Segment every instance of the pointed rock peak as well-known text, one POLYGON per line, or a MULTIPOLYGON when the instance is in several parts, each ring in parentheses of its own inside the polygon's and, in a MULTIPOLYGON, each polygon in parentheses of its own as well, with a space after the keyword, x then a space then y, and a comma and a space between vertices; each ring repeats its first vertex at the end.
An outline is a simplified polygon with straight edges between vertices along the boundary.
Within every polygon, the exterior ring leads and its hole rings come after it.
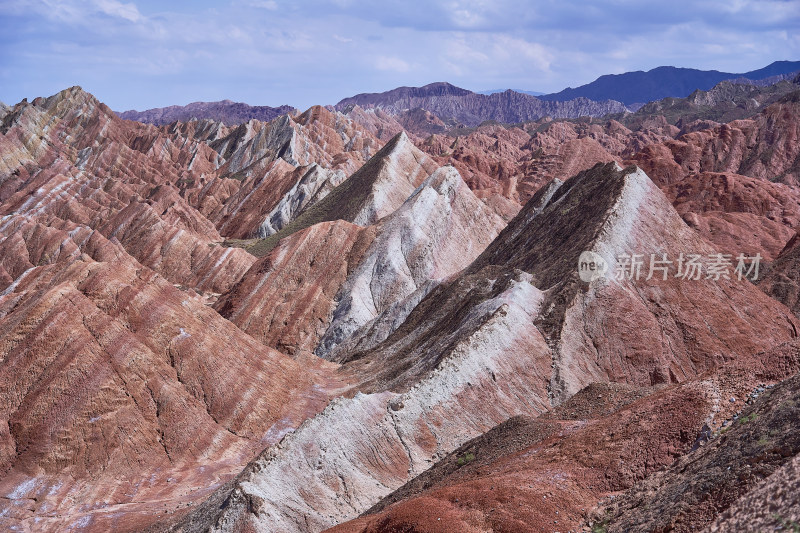
POLYGON ((405 131, 403 130, 390 139, 374 157, 376 158, 385 157, 395 150, 400 149, 407 145, 410 141, 405 131))
POLYGON ((343 220, 362 226, 371 225, 398 209, 412 194, 418 186, 438 168, 433 160, 413 145, 405 133, 401 132, 392 139, 364 165, 317 204, 303 212, 299 217, 258 245, 259 254, 266 253, 274 247, 279 240, 319 222, 343 220))
POLYGON ((580 254, 584 251, 593 249, 601 236, 623 241, 629 228, 624 224, 634 224, 630 220, 640 214, 668 221, 673 225, 685 225, 664 195, 638 167, 621 168, 616 162, 598 165, 573 177, 560 186, 556 183, 542 189, 528 202, 498 238, 470 268, 473 273, 488 265, 504 265, 534 273, 535 286, 545 289, 572 277, 580 254), (651 210, 647 211, 642 209, 646 203, 651 210))
POLYGON ((67 102, 73 105, 81 105, 88 104, 94 106, 100 105, 99 100, 93 95, 85 91, 79 86, 74 86, 63 90, 48 98, 42 100, 41 103, 50 110, 62 102, 67 102))
POLYGON ((335 114, 321 105, 314 105, 301 114, 296 116, 294 120, 301 125, 307 125, 313 122, 319 122, 332 123, 335 119, 335 114))

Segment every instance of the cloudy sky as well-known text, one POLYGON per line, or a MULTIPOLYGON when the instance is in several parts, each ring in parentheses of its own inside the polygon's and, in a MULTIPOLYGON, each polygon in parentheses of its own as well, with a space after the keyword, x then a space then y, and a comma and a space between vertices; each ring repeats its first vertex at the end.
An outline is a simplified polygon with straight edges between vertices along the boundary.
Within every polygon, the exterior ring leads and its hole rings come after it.
POLYGON ((0 0, 0 99, 8 104, 79 84, 118 111, 227 99, 258 105, 290 104, 302 109, 316 103, 329 104, 356 93, 381 91, 400 86, 445 81, 473 90, 509 88, 550 92, 587 83, 603 74, 650 69, 662 64, 743 73, 782 59, 800 60, 800 0, 541 0, 518 3, 504 0, 427 1, 395 0, 204 0, 167 2, 144 0, 0 0))

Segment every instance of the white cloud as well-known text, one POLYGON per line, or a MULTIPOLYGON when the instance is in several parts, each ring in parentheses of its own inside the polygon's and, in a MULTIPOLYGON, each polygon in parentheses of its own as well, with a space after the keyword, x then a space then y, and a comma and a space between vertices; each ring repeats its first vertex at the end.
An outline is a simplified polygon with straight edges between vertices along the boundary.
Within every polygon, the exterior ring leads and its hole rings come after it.
POLYGON ((138 22, 144 19, 134 3, 123 3, 116 0, 94 0, 94 4, 99 11, 107 15, 124 19, 133 22, 138 22))
POLYGON ((277 10, 279 6, 276 1, 272 0, 252 0, 248 4, 250 7, 254 7, 268 10, 273 11, 277 10))
POLYGON ((342 37, 342 36, 335 34, 332 35, 332 36, 334 40, 338 41, 342 43, 349 43, 353 42, 353 39, 351 38, 342 37))
POLYGON ((375 66, 378 70, 385 71, 389 71, 401 73, 407 72, 411 70, 411 65, 407 62, 397 57, 387 56, 379 56, 375 62, 375 66))
POLYGON ((523 60, 527 67, 532 65, 541 71, 548 71, 553 60, 553 54, 541 44, 527 41, 523 39, 516 38, 505 35, 499 35, 495 37, 493 49, 495 57, 505 60, 514 60, 518 61, 523 60))

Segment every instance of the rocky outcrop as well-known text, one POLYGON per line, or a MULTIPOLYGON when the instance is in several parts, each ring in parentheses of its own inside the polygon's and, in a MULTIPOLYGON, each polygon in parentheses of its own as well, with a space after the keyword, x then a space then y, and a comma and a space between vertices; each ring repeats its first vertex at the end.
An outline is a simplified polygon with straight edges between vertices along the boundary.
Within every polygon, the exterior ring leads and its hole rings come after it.
POLYGON ((787 305, 796 315, 800 316, 800 234, 796 234, 787 244, 772 264, 759 284, 762 290, 777 300, 787 305))
POLYGON ((4 529, 140 529, 166 513, 177 512, 232 475, 259 450, 275 441, 327 403, 326 382, 279 352, 266 348, 207 307, 203 298, 190 289, 180 289, 131 258, 119 244, 82 225, 67 232, 30 222, 19 222, 19 217, 4 225, 0 248, 21 253, 39 264, 17 274, 24 262, 13 266, 4 254, 4 266, 16 279, 0 293, 0 377, 2 384, 0 416, 0 495, 0 523, 4 529))
MULTIPOLYGON (((608 532, 668 530, 680 532, 702 530, 717 531, 757 531, 791 529, 797 518, 796 501, 789 486, 778 486, 783 481, 796 483, 796 459, 800 450, 800 433, 794 421, 796 417, 796 403, 800 394, 800 378, 795 376, 769 390, 762 389, 753 405, 747 407, 717 436, 706 445, 678 460, 675 464, 643 481, 605 507, 603 521, 608 532), (757 501, 765 506, 759 509, 752 508, 757 501), (770 485, 775 489, 766 495, 770 485)), ((798 358, 798 346, 794 345, 794 358, 798 358)))
POLYGON ((497 125, 484 125, 465 135, 454 137, 447 135, 433 135, 417 143, 420 148, 437 159, 440 164, 453 163, 476 194, 487 200, 499 196, 524 205, 540 188, 554 179, 564 180, 590 168, 598 162, 622 161, 650 144, 672 139, 679 132, 678 128, 661 121, 652 121, 641 125, 634 132, 613 119, 599 124, 577 123, 561 121, 548 121, 526 124, 521 127, 504 127, 497 125))
POLYGON ((693 172, 729 172, 795 186, 799 184, 798 155, 800 92, 795 91, 765 109, 751 119, 735 121, 706 130, 688 133, 675 140, 649 146, 633 156, 637 162, 657 183, 668 185, 693 172))
MULTIPOLYGON (((407 298, 417 301, 440 279, 453 275, 468 265, 498 234, 505 223, 474 196, 451 166, 436 171, 416 188, 399 208, 376 224, 365 228, 340 220, 318 223, 281 240, 273 250, 252 267, 239 284, 215 305, 220 313, 256 338, 287 353, 312 350, 324 358, 337 359, 333 353, 339 344, 366 346, 380 342, 399 325, 409 311, 407 298)), ((405 176, 386 176, 374 185, 376 194, 384 194, 383 187, 391 187, 405 176)), ((398 167, 386 166, 386 172, 397 172, 398 167)))
POLYGON ((463 269, 486 248, 506 224, 474 196, 453 167, 443 167, 426 179, 397 210, 378 224, 374 241, 340 290, 331 322, 315 353, 323 358, 336 360, 355 350, 363 350, 381 342, 403 321, 410 310, 408 303, 399 303, 409 297, 418 302, 432 287, 432 283, 447 278, 463 269), (383 313, 385 318, 374 320, 383 313), (356 334, 365 325, 365 331, 356 334))
POLYGON ((201 176, 215 170, 216 153, 204 144, 179 145, 151 126, 133 126, 119 119, 105 106, 78 88, 72 88, 49 98, 18 105, 5 121, 5 132, 0 142, 4 157, 0 175, 0 212, 19 216, 46 219, 49 225, 64 229, 73 224, 86 225, 119 242, 138 261, 160 273, 174 283, 195 287, 202 291, 223 292, 255 261, 247 253, 214 246, 223 240, 212 223, 190 206, 174 186, 188 176, 201 176))
POLYGON ((140 111, 133 110, 117 113, 121 119, 136 121, 158 125, 166 125, 177 121, 186 122, 201 119, 208 119, 220 122, 228 126, 241 124, 253 120, 268 122, 281 115, 294 114, 297 109, 286 105, 277 107, 261 106, 251 106, 243 103, 225 100, 216 102, 195 102, 182 106, 171 106, 140 111))
MULTIPOLYGON (((380 502, 357 519, 332 528, 329 532, 367 532, 400 529, 427 530, 442 527, 464 531, 507 530, 580 531, 589 523, 598 530, 608 526, 609 515, 599 512, 592 516, 591 509, 611 496, 673 464, 677 457, 708 445, 715 433, 739 407, 729 397, 746 397, 753 390, 763 390, 764 384, 789 377, 800 367, 800 359, 781 353, 786 346, 774 352, 741 359, 710 376, 677 385, 655 388, 596 383, 586 387, 563 404, 534 419, 526 415, 512 418, 479 437, 469 441, 380 502)), ((643 506, 627 510, 632 515, 649 513, 649 507, 643 506)), ((630 523, 622 531, 653 531, 654 527, 632 527, 630 523)), ((784 505, 790 505, 790 490, 784 490, 784 505)), ((671 508, 682 505, 674 500, 667 505, 671 508)), ((692 484, 692 475, 681 479, 692 484)))
POLYGON ((266 216, 264 220, 258 228, 256 236, 260 238, 264 238, 277 232, 298 216, 307 208, 315 204, 346 179, 346 175, 340 170, 329 170, 313 163, 299 180, 293 180, 293 185, 283 196, 276 206, 266 216))
POLYGON ((226 136, 209 143, 225 160, 211 180, 188 183, 182 189, 182 194, 208 218, 227 238, 242 239, 270 235, 298 216, 304 210, 320 200, 338 184, 362 166, 381 147, 381 142, 364 128, 340 114, 317 106, 296 117, 282 116, 268 124, 252 121, 241 125, 226 136))
POLYGON ((487 95, 475 93, 441 82, 417 88, 403 87, 383 93, 362 94, 342 100, 336 105, 336 109, 347 111, 356 105, 362 108, 379 108, 394 115, 399 115, 418 108, 432 113, 442 120, 452 120, 471 126, 476 126, 482 122, 489 120, 505 123, 515 123, 539 119, 546 116, 557 118, 574 118, 582 116, 599 116, 626 111, 625 105, 612 100, 597 102, 583 98, 579 98, 563 102, 546 102, 534 96, 509 90, 504 92, 487 95))
POLYGON ((333 402, 326 410, 256 460, 253 467, 235 484, 222 507, 211 510, 216 530, 251 527, 292 531, 316 531, 357 515, 450 452, 509 417, 541 413, 564 402, 590 383, 608 381, 643 386, 685 382, 742 355, 770 348, 794 337, 800 324, 785 307, 765 296, 747 281, 701 279, 695 282, 674 279, 674 269, 666 279, 606 279, 587 284, 578 279, 578 256, 590 249, 613 265, 615 255, 654 251, 676 256, 680 253, 714 254, 714 249, 683 223, 663 194, 639 169, 620 170, 611 165, 594 168, 533 200, 464 273, 430 291, 397 330, 375 348, 349 355, 341 372, 360 381, 355 396, 333 402))
POLYGON ((363 166, 321 200, 279 231, 268 238, 247 244, 247 250, 257 255, 263 255, 271 250, 279 240, 319 222, 341 220, 364 226, 372 224, 395 211, 425 179, 433 173, 437 167, 433 160, 416 148, 405 133, 401 132, 390 141, 363 166))

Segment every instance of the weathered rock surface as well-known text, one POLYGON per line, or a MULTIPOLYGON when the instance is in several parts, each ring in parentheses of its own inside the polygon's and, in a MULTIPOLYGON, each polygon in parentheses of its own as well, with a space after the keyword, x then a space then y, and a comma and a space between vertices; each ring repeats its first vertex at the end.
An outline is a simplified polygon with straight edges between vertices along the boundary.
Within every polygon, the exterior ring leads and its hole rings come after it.
POLYGON ((299 350, 313 351, 328 326, 335 298, 348 275, 360 262, 366 249, 374 238, 374 232, 344 221, 339 220, 316 224, 280 241, 270 253, 259 260, 230 292, 221 297, 215 305, 220 314, 266 345, 275 347, 286 353, 293 354, 299 350))
POLYGON ((241 250, 226 249, 213 244, 223 241, 213 224, 190 206, 172 185, 194 172, 214 171, 217 154, 202 143, 180 146, 154 128, 121 121, 105 106, 78 88, 72 88, 46 99, 18 105, 4 120, 4 134, 0 140, 0 148, 4 155, 0 176, 0 213, 47 220, 48 225, 65 228, 71 224, 86 225, 121 243, 126 250, 141 263, 156 270, 172 282, 212 292, 224 292, 245 272, 255 260, 241 250), (197 170, 186 169, 190 162, 196 162, 197 170))
MULTIPOLYGON (((300 350, 313 351, 326 358, 337 359, 331 352, 343 341, 375 343, 384 338, 404 319, 398 303, 415 293, 418 302, 421 288, 430 288, 430 282, 447 277, 463 269, 494 239, 505 223, 475 197, 451 166, 436 171, 416 188, 399 208, 373 226, 364 228, 341 220, 318 223, 281 240, 273 250, 252 267, 239 284, 216 304, 216 310, 256 338, 289 354, 300 350), (354 332, 390 309, 392 313, 352 339, 354 332)), ((390 163, 380 167, 385 175, 372 184, 377 194, 406 180, 403 168, 390 163)), ((380 153, 377 158, 391 157, 380 153)))
POLYGON ((116 113, 123 119, 159 125, 166 125, 177 121, 184 122, 200 119, 209 119, 220 122, 228 126, 241 124, 253 120, 268 122, 281 115, 287 114, 293 114, 297 111, 291 106, 270 107, 266 106, 251 106, 243 103, 225 100, 216 102, 195 102, 182 106, 171 106, 140 111, 132 110, 116 113))
POLYGON ((435 114, 439 119, 446 120, 450 119, 471 126, 476 126, 482 122, 489 120, 505 123, 514 123, 539 119, 546 116, 557 118, 575 118, 581 116, 598 116, 626 111, 625 106, 619 102, 609 100, 598 102, 582 98, 561 102, 552 102, 544 101, 534 96, 509 90, 504 92, 487 95, 479 94, 444 83, 440 82, 420 87, 403 87, 382 93, 361 94, 343 100, 336 104, 336 109, 346 111, 355 106, 363 108, 379 108, 394 115, 400 115, 410 110, 421 109, 435 114))
POLYGON ((735 257, 739 254, 754 256, 758 253, 768 261, 772 261, 781 251, 794 233, 794 228, 800 227, 800 192, 795 188, 779 183, 734 174, 705 172, 697 174, 692 174, 665 188, 665 192, 685 221, 719 249, 735 257))
POLYGON ((433 160, 417 149, 405 133, 401 132, 388 142, 368 162, 316 204, 302 212, 300 216, 268 238, 249 243, 244 246, 252 253, 261 256, 269 252, 279 240, 319 222, 341 220, 362 226, 371 225, 395 211, 427 177, 433 173, 437 167, 433 160))
POLYGON ((438 162, 454 164, 475 193, 485 199, 498 195, 522 204, 531 198, 539 188, 556 178, 564 180, 601 162, 622 161, 650 144, 672 139, 680 130, 664 122, 652 121, 643 124, 633 132, 615 120, 599 124, 576 123, 555 121, 527 124, 522 127, 504 127, 497 125, 485 125, 468 134, 456 137, 445 135, 433 135, 417 143, 420 148, 436 158, 438 162))
POLYGON ((123 248, 87 227, 79 226, 68 232, 17 220, 0 245, 14 247, 31 258, 48 257, 18 276, 13 265, 14 281, 0 295, 0 442, 0 525, 4 529, 63 530, 73 528, 89 530, 134 530, 152 523, 159 514, 178 512, 239 470, 256 452, 273 443, 327 403, 329 382, 310 366, 304 368, 281 353, 263 346, 214 312, 195 291, 179 289, 126 254, 123 248))
MULTIPOLYGON (((791 530, 797 519, 797 494, 781 482, 796 483, 796 459, 800 451, 800 433, 796 423, 797 403, 800 398, 800 378, 795 376, 767 391, 763 391, 753 405, 746 407, 731 424, 705 446, 679 459, 675 464, 643 481, 605 508, 604 521, 609 532, 670 530, 678 532, 703 530, 708 531, 746 531, 791 530), (755 502, 761 503, 763 508, 755 508, 755 502)), ((796 343, 792 349, 796 362, 799 352, 796 343)))
POLYGON ((661 191, 638 169, 622 171, 611 165, 590 170, 533 200, 465 272, 427 294, 399 328, 376 348, 350 355, 341 372, 361 381, 358 395, 339 400, 261 457, 232 488, 222 507, 202 508, 216 529, 316 531, 355 516, 453 450, 511 416, 542 413, 595 381, 645 386, 684 382, 747 354, 759 352, 796 337, 800 323, 784 306, 768 298, 746 280, 609 279, 586 284, 578 280, 577 261, 582 250, 593 250, 614 265, 613 256, 625 253, 713 253, 713 248, 683 223, 661 191))
POLYGON ((637 163, 659 184, 671 184, 692 172, 728 172, 798 186, 800 175, 798 166, 800 119, 800 91, 796 91, 785 96, 750 119, 735 121, 706 130, 688 133, 675 140, 649 146, 634 156, 637 163))
POLYGON ((787 244, 772 264, 759 284, 760 288, 775 299, 787 305, 796 315, 800 316, 800 234, 796 234, 787 244))
POLYGON ((416 301, 431 287, 430 283, 447 278, 463 269, 485 249, 506 224, 484 204, 474 196, 453 167, 443 167, 426 179, 395 212, 382 220, 377 226, 375 239, 356 268, 341 289, 331 323, 315 352, 323 358, 336 360, 357 347, 362 350, 386 338, 405 318, 397 303, 413 295, 416 301), (369 340, 353 333, 391 308, 391 321, 380 320, 367 327, 369 340), (336 346, 346 340, 345 346, 336 346))
MULTIPOLYGON (((290 218, 315 199, 301 199, 296 184, 308 171, 319 172, 315 159, 342 169, 357 168, 381 143, 338 114, 324 113, 266 126, 255 122, 242 133, 209 121, 161 128, 122 120, 77 86, 52 96, 18 104, 3 117, 0 142, 0 390, 3 400, 0 415, 0 529, 123 531, 140 530, 160 517, 178 515, 241 470, 250 459, 323 408, 345 386, 331 365, 310 356, 297 362, 259 342, 216 313, 207 303, 233 286, 257 259, 243 250, 222 246, 216 217, 240 189, 241 183, 229 177, 231 164, 268 159, 295 203, 284 214, 290 218), (288 157, 309 167, 294 167, 273 150, 276 143, 252 141, 269 129, 291 132, 288 157), (232 148, 222 156, 212 145, 232 148), (325 135, 338 140, 326 144, 325 135)), ((254 209, 252 229, 263 223, 254 209)), ((278 206, 285 193, 279 190, 273 203, 278 206)), ((322 185, 313 192, 317 198, 325 192, 322 185)))
POLYGON ((536 418, 517 416, 466 443, 367 511, 362 517, 331 529, 331 531, 382 531, 405 528, 417 531, 471 531, 582 530, 586 522, 593 522, 589 512, 599 501, 671 465, 680 456, 706 444, 714 431, 738 409, 727 400, 732 396, 746 396, 757 384, 782 380, 800 369, 799 357, 782 353, 786 345, 773 353, 741 358, 712 374, 677 385, 640 388, 617 384, 591 384, 563 404, 536 418))

